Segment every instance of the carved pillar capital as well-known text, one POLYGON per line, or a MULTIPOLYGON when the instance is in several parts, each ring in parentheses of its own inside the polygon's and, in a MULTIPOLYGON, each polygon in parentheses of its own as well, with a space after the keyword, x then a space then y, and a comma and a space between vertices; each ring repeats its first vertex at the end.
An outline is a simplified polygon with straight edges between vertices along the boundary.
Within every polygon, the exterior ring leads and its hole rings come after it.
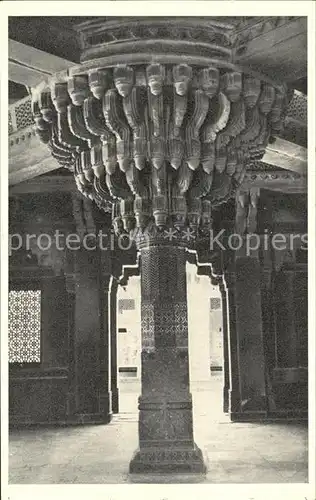
MULTIPOLYGON (((183 21, 178 21, 175 31, 162 26, 161 21, 143 19, 141 31, 123 19, 119 32, 112 33, 112 27, 104 20, 82 26, 84 45, 83 63, 69 70, 68 75, 55 75, 46 87, 42 85, 34 94, 33 110, 39 136, 47 143, 56 159, 73 171, 78 190, 93 201, 104 211, 113 211, 113 223, 118 232, 142 231, 153 224, 160 230, 191 231, 187 236, 187 246, 205 235, 212 226, 212 208, 232 198, 241 184, 249 161, 262 157, 271 132, 279 127, 286 101, 286 89, 263 76, 253 75, 251 70, 236 68, 232 62, 234 43, 227 26, 211 22, 199 29, 193 21, 186 21, 193 26, 184 28, 183 21), (180 31, 182 54, 187 54, 190 64, 184 64, 172 40, 180 31), (116 48, 100 39, 101 32, 107 41, 108 34, 117 39, 116 48), (201 40, 208 45, 208 57, 201 57, 199 47, 201 40), (188 33, 194 34, 196 47, 187 43, 188 33), (127 53, 133 39, 133 48, 139 48, 139 54, 127 53), (159 41, 156 48, 150 39, 155 34, 159 41), (124 31, 126 38, 123 43, 120 37, 124 31), (138 32, 136 38, 131 38, 131 32, 138 32)), ((238 192, 236 225, 239 233, 255 232, 258 193, 252 188, 246 196, 238 192)))

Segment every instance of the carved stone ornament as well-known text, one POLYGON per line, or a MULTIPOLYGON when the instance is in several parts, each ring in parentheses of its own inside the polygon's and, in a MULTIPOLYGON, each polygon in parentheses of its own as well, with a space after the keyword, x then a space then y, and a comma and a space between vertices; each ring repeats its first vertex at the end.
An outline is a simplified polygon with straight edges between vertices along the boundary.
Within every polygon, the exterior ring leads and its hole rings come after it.
MULTIPOLYGON (((115 231, 141 235, 154 228, 154 233, 171 229, 180 232, 189 229, 197 236, 210 228, 212 208, 233 197, 243 180, 248 163, 262 158, 270 136, 281 128, 284 109, 287 103, 286 87, 233 66, 234 45, 229 37, 229 29, 224 23, 208 21, 199 32, 197 25, 187 26, 188 20, 178 26, 187 33, 186 39, 171 40, 161 23, 156 27, 142 21, 142 33, 149 31, 154 44, 148 48, 148 37, 142 40, 140 34, 132 36, 137 52, 131 53, 132 41, 117 40, 113 26, 107 31, 107 21, 103 20, 103 26, 86 23, 82 29, 84 37, 82 64, 52 78, 47 85, 41 85, 33 94, 33 112, 37 134, 50 149, 60 165, 73 171, 79 192, 92 200, 104 211, 112 211, 115 231), (200 44, 208 47, 207 56, 200 56, 200 44), (188 29, 197 46, 187 42, 188 29), (186 52, 189 64, 183 62, 186 52)), ((130 19, 124 28, 134 32, 140 29, 130 19)))
POLYGON ((257 226, 257 208, 260 190, 260 188, 253 187, 246 189, 238 190, 236 194, 236 216, 235 225, 236 233, 242 236, 247 233, 252 234, 256 232, 257 226))

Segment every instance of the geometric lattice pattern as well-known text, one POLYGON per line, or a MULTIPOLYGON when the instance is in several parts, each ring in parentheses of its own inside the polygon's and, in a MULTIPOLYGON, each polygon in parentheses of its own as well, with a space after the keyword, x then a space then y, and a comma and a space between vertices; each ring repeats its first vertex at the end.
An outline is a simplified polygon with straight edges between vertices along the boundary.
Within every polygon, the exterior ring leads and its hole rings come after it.
POLYGON ((154 347, 155 343, 154 336, 154 305, 149 303, 144 303, 144 300, 141 305, 141 324, 142 340, 142 344, 143 348, 149 348, 154 347))
POLYGON ((13 128, 12 119, 10 111, 8 113, 8 131, 9 135, 13 133, 13 128))
POLYGON ((210 309, 212 310, 216 310, 220 309, 221 305, 221 303, 220 298, 218 298, 212 297, 214 298, 210 298, 210 309))
POLYGON ((187 307, 186 303, 160 303, 159 305, 155 305, 143 302, 141 308, 141 316, 142 338, 143 347, 154 347, 155 343, 155 340, 162 339, 163 343, 168 345, 168 340, 171 341, 171 345, 178 347, 187 347, 188 339, 188 330, 187 307), (172 340, 173 335, 176 337, 172 340))
POLYGON ((124 310, 134 310, 135 308, 135 300, 133 299, 119 299, 118 302, 118 308, 120 313, 124 310))
POLYGON ((176 343, 177 347, 184 347, 184 348, 188 347, 188 325, 187 306, 187 302, 179 302, 174 305, 175 315, 175 323, 176 343))
POLYGON ((307 112, 308 108, 307 105, 307 100, 305 95, 300 93, 301 92, 295 92, 292 99, 291 100, 287 107, 287 113, 286 113, 288 117, 292 117, 306 124, 307 127, 307 112))
POLYGON ((172 300, 176 299, 180 301, 185 298, 186 290, 186 276, 185 269, 184 250, 173 247, 166 248, 157 246, 147 249, 143 249, 141 253, 143 274, 141 279, 142 299, 152 301, 159 300, 163 296, 164 300, 172 300))
POLYGON ((9 291, 9 350, 8 355, 10 363, 34 363, 41 361, 41 290, 25 290, 21 291, 9 291))
POLYGON ((18 130, 25 128, 33 124, 34 124, 34 122, 31 105, 31 98, 29 98, 17 106, 15 108, 16 121, 17 129, 18 130))

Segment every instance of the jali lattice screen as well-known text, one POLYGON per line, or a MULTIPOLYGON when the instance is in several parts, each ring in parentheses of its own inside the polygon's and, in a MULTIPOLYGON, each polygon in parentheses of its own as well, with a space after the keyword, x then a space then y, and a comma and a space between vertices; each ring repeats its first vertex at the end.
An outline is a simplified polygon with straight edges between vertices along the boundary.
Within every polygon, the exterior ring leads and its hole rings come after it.
POLYGON ((135 300, 133 299, 119 299, 118 302, 118 307, 120 315, 124 310, 134 310, 135 308, 135 300))
POLYGON ((210 298, 210 309, 213 310, 217 310, 221 308, 221 302, 220 298, 215 297, 211 297, 213 298, 210 298))
POLYGON ((9 350, 8 355, 10 363, 35 363, 41 361, 41 290, 24 290, 20 291, 9 291, 9 350))

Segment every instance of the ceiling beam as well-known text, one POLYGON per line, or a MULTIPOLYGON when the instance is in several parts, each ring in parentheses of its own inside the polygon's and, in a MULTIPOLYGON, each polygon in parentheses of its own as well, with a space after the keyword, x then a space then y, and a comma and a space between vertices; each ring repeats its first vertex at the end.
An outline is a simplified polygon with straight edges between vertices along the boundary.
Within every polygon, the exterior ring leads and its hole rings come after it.
POLYGON ((49 172, 55 170, 60 167, 55 160, 51 157, 45 158, 35 164, 22 168, 15 172, 10 172, 9 177, 9 185, 21 184, 20 183, 44 174, 49 172))
POLYGON ((36 177, 10 187, 9 191, 10 195, 19 194, 33 193, 38 192, 71 192, 75 194, 79 194, 73 175, 66 176, 66 175, 57 176, 55 175, 49 175, 42 177, 36 177))
MULTIPOLYGON (((242 65, 248 66, 255 70, 262 71, 269 76, 274 77, 280 75, 281 80, 292 82, 307 76, 307 17, 296 17, 288 20, 279 26, 275 27, 269 29, 269 18, 258 26, 256 33, 256 27, 252 28, 252 38, 248 39, 242 52, 236 56, 236 62, 242 65)), ((242 31, 239 36, 243 36, 242 31)))
POLYGON ((47 73, 43 73, 39 71, 29 67, 21 65, 18 63, 9 60, 9 79, 10 81, 24 85, 27 87, 34 87, 40 82, 45 80, 49 76, 47 73))
POLYGON ((13 40, 9 40, 9 80, 32 88, 53 74, 67 69, 74 64, 73 62, 21 43, 13 40))
POLYGON ((307 165, 308 161, 307 156, 307 149, 303 147, 280 138, 276 138, 272 144, 269 144, 262 160, 263 162, 271 165, 298 173, 304 176, 307 176, 307 165))
POLYGON ((15 185, 59 168, 60 166, 54 157, 53 158, 47 146, 41 142, 37 136, 33 134, 32 127, 10 136, 9 153, 9 185, 15 185), (16 139, 20 139, 18 143, 16 143, 16 139))

